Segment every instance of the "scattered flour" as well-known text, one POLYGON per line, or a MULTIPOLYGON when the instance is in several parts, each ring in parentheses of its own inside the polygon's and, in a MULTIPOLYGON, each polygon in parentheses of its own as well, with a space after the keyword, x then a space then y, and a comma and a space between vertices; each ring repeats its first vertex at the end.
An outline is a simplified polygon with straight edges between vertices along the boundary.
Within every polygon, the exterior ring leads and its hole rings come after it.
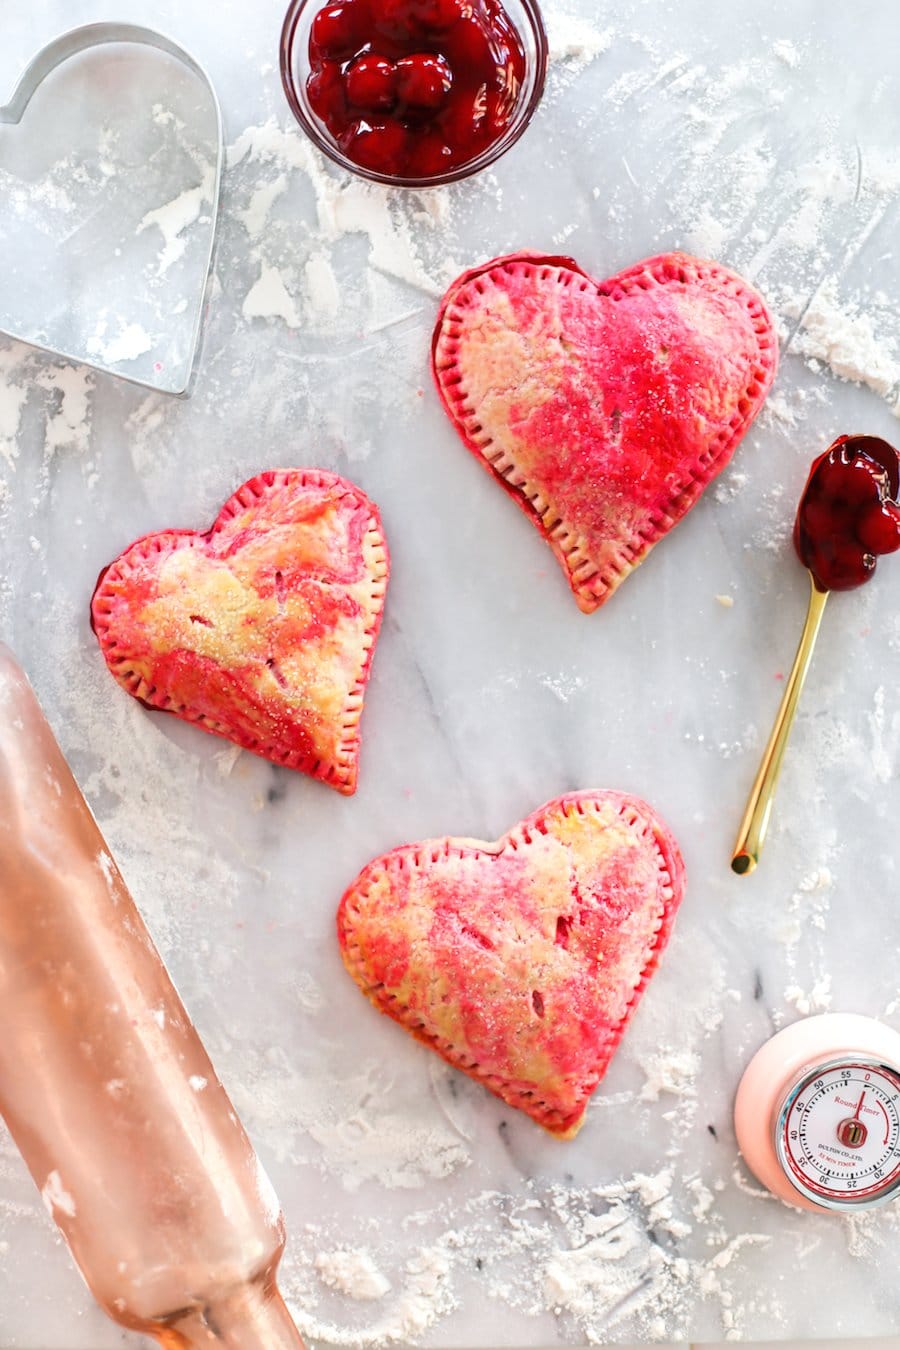
POLYGON ((287 190, 288 182, 286 174, 282 173, 270 182, 265 182, 253 192, 248 207, 236 212, 237 219, 242 223, 250 236, 255 238, 261 235, 274 203, 287 190))
MULTIPOLYGON (((842 379, 862 384, 888 399, 895 414, 900 416, 900 356, 890 335, 876 332, 871 316, 852 303, 841 304, 838 298, 836 282, 828 279, 817 291, 804 311, 795 315, 799 319, 800 329, 794 340, 794 346, 804 355, 822 362, 842 379)), ((792 306, 788 306, 785 311, 790 314, 792 306)))
POLYGON ((788 428, 795 429, 802 414, 798 406, 793 406, 789 397, 785 392, 773 392, 768 395, 764 407, 762 416, 767 424, 778 423, 788 428))
POLYGON ((571 74, 576 74, 608 50, 612 45, 615 34, 611 28, 599 29, 581 16, 568 14, 551 7, 547 12, 546 20, 549 50, 547 54, 552 67, 562 62, 571 74))
POLYGON ((22 415, 28 396, 28 384, 26 378, 16 378, 27 374, 27 365, 18 346, 0 347, 0 454, 12 468, 18 453, 17 441, 22 415))
MULTIPOLYGON (((287 1279, 283 1280, 299 1330, 310 1339, 322 1339, 335 1346, 361 1347, 395 1344, 407 1345, 420 1336, 441 1317, 452 1311, 457 1301, 451 1289, 451 1259, 445 1244, 422 1246, 405 1264, 396 1282, 397 1294, 389 1310, 373 1324, 350 1329, 345 1324, 331 1324, 316 1318, 309 1308, 315 1296, 293 1297, 287 1279)), ((342 1283, 367 1260, 364 1255, 345 1253, 327 1253, 322 1264, 315 1262, 315 1271, 321 1280, 344 1293, 350 1292, 342 1283)), ((374 1291, 364 1296, 364 1301, 379 1301, 392 1288, 389 1281, 380 1293, 382 1277, 373 1266, 371 1274, 362 1275, 362 1285, 374 1291)))
POLYGON ((48 1212, 55 1220, 57 1213, 73 1218, 76 1216, 76 1204, 70 1193, 65 1189, 58 1171, 52 1170, 47 1176, 45 1183, 41 1191, 41 1197, 48 1212))
POLYGON ((800 55, 794 43, 787 39, 782 39, 775 42, 772 49, 777 58, 790 68, 795 69, 800 63, 800 55))
POLYGON ((689 1050, 663 1051, 642 1060, 642 1066, 646 1075, 646 1080, 641 1090, 640 1099, 644 1101, 657 1101, 661 1093, 682 1096, 692 1091, 700 1065, 699 1055, 689 1050))
POLYGON ((100 850, 97 861, 107 887, 112 888, 116 879, 116 868, 111 856, 104 850, 100 850))
POLYGON ((390 1282, 379 1270, 370 1254, 364 1250, 354 1249, 342 1249, 337 1251, 319 1253, 315 1259, 315 1268, 324 1284, 356 1300, 372 1301, 382 1298, 391 1288, 390 1282))
POLYGON ((282 274, 273 267, 262 263, 259 277, 245 297, 242 307, 242 312, 245 319, 263 318, 268 319, 281 319, 290 328, 300 327, 300 316, 295 302, 286 287, 282 274))
MULTIPOLYGON (((153 349, 154 341, 141 326, 135 323, 121 325, 117 335, 105 341, 103 330, 87 341, 88 352, 110 366, 134 360, 153 349)), ((101 326, 105 331, 105 323, 101 326)))
POLYGON ((900 713, 892 710, 889 719, 886 708, 885 686, 881 685, 875 691, 873 710, 865 715, 871 734, 871 759, 873 772, 877 783, 889 784, 896 776, 898 760, 900 756, 900 713))
POLYGON ((182 237, 188 228, 199 221, 205 207, 212 204, 215 181, 215 174, 212 166, 208 166, 204 172, 202 180, 197 186, 186 190, 165 205, 147 212, 139 222, 138 233, 156 226, 162 235, 163 245, 158 261, 157 274, 161 276, 184 255, 188 242, 182 237))
MULTIPOLYGON (((264 1131, 277 1156, 299 1158, 340 1179, 342 1187, 351 1194, 373 1179, 388 1189, 415 1190, 471 1164, 471 1155, 464 1139, 436 1100, 391 1092, 385 1082, 384 1067, 375 1061, 336 1081, 323 1060, 301 1065, 300 1071, 280 1048, 273 1048, 262 1063, 249 1073, 247 1082, 231 1089, 242 1118, 264 1131), (300 1141, 305 1136, 310 1145, 301 1150, 300 1141)), ((308 1006, 312 998, 309 979, 300 990, 301 1001, 308 1006)))
POLYGON ((320 251, 313 254, 307 261, 304 268, 304 274, 309 311, 319 319, 329 323, 339 312, 341 303, 341 293, 330 260, 325 252, 320 251))
POLYGON ((58 397, 57 408, 48 415, 45 430, 45 457, 51 458, 55 451, 65 448, 80 452, 86 450, 89 444, 91 425, 91 398, 95 385, 95 378, 91 370, 78 366, 44 366, 34 374, 35 383, 40 387, 50 391, 58 397))
POLYGON ((819 1012, 827 1011, 831 1006, 832 1000, 830 975, 824 973, 814 984, 808 992, 796 985, 789 985, 784 992, 785 1000, 794 1006, 803 1017, 819 1012))
MULTIPOLYGON (((313 189, 320 244, 328 246, 347 236, 363 235, 368 241, 368 266, 433 296, 440 296, 449 280, 461 270, 451 256, 440 259, 437 274, 429 268, 414 237, 413 223, 434 227, 445 221, 449 198, 435 191, 414 193, 385 189, 361 179, 332 173, 301 131, 284 128, 271 118, 266 123, 247 128, 228 149, 228 162, 231 172, 240 167, 274 167, 277 179, 291 171, 301 171, 313 189)), ((265 244, 261 233, 266 214, 255 204, 261 186, 255 182, 249 204, 241 213, 242 222, 261 247, 265 244)))
POLYGON ((552 675, 548 673, 540 674, 536 677, 538 684, 553 694, 556 699, 565 704, 569 703, 573 696, 579 693, 587 687, 587 681, 584 676, 566 672, 562 672, 556 675, 552 675))
MULTIPOLYGON (((378 1219, 362 1219, 358 1227, 378 1240, 379 1265, 373 1263, 367 1245, 329 1247, 322 1223, 307 1224, 300 1250, 288 1249, 284 1272, 284 1287, 297 1312, 299 1326, 311 1339, 361 1347, 412 1339, 454 1308, 473 1277, 473 1264, 494 1307, 532 1318, 561 1317, 564 1337, 599 1345, 617 1339, 620 1327, 649 1340, 682 1336, 697 1289, 720 1302, 724 1333, 740 1332, 743 1315, 733 1287, 741 1281, 742 1252, 771 1240, 766 1232, 728 1233, 716 1212, 716 1196, 727 1184, 720 1178, 709 1188, 695 1177, 681 1177, 673 1166, 589 1188, 528 1182, 528 1195, 517 1198, 488 1190, 447 1208, 448 1226, 438 1240, 423 1243, 411 1257, 399 1258, 393 1278, 385 1272, 396 1257, 378 1219), (375 1321, 335 1322, 321 1305, 322 1286, 360 1303, 380 1303, 375 1321), (682 1255, 677 1246, 697 1230, 703 1235, 692 1256, 682 1255)), ((412 1233, 432 1215, 412 1213, 405 1224, 412 1233)))

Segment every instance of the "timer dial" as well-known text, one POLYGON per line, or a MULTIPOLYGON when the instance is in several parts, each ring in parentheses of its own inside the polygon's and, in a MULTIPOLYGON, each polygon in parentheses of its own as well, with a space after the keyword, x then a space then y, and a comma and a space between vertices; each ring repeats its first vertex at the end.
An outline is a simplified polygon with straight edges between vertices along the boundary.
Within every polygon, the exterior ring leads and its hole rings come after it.
POLYGON ((777 1118, 775 1145, 780 1163, 795 1188, 817 1204, 833 1208, 871 1206, 891 1199, 900 1187, 900 1073, 874 1059, 862 1057, 819 1064, 805 1070, 787 1092, 777 1118))

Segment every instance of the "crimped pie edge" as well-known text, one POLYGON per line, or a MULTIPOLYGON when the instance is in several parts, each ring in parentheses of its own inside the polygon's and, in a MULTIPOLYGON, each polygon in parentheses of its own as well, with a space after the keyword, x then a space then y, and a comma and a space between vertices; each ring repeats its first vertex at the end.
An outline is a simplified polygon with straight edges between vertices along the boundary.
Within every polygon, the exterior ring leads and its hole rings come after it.
POLYGON ((369 602, 361 645, 362 659, 354 684, 348 693, 341 720, 341 736, 334 765, 324 763, 318 758, 289 754, 277 758, 268 752, 263 742, 241 746, 271 761, 321 780, 347 796, 356 790, 360 741, 359 727, 370 666, 381 623, 390 568, 389 555, 378 509, 363 491, 339 475, 318 469, 275 469, 263 471, 245 482, 227 499, 210 528, 204 532, 182 529, 163 530, 139 537, 101 571, 91 599, 91 623, 107 665, 118 684, 151 711, 168 712, 210 733, 232 740, 227 725, 200 712, 173 705, 130 666, 127 658, 114 659, 116 643, 109 633, 110 602, 103 608, 105 586, 109 582, 128 577, 131 556, 139 551, 143 558, 149 546, 157 553, 165 551, 159 544, 160 535, 166 535, 170 553, 179 550, 175 541, 189 536, 187 547, 192 548, 207 542, 237 514, 257 504, 272 488, 293 485, 338 491, 337 502, 347 498, 368 512, 369 520, 362 546, 370 581, 369 602))
POLYGON ((573 1138, 581 1127, 591 1095, 604 1074, 667 943, 684 890, 684 863, 677 842, 657 813, 643 799, 611 790, 584 790, 550 800, 494 843, 448 837, 399 846, 369 863, 343 895, 338 908, 337 921, 339 944, 344 965, 361 991, 378 1010, 392 1018, 451 1065, 476 1080, 514 1108, 521 1109, 556 1138, 573 1138), (547 1106, 541 1113, 539 1093, 510 1089, 499 1075, 480 1072, 477 1062, 468 1058, 450 1043, 423 1030, 421 1020, 413 1016, 391 995, 382 998, 383 986, 370 981, 365 972, 365 954, 352 938, 348 914, 360 915, 360 901, 365 901, 373 885, 392 869, 417 868, 444 858, 494 857, 531 843, 532 833, 548 833, 542 827, 550 814, 559 813, 566 817, 613 803, 620 819, 633 830, 639 825, 638 838, 654 842, 657 851, 661 906, 645 962, 620 1019, 611 1027, 604 1045, 604 1068, 593 1074, 580 1107, 567 1117, 547 1106))
POLYGON ((677 252, 653 256, 604 281, 596 281, 568 257, 520 251, 466 271, 449 288, 442 302, 432 339, 432 371, 441 401, 467 447, 531 520, 550 545, 564 569, 579 606, 587 614, 598 608, 666 533, 686 514, 734 451, 761 408, 778 368, 778 345, 772 321, 760 296, 729 268, 677 252), (610 564, 600 569, 588 556, 585 538, 571 532, 503 448, 490 455, 491 439, 481 428, 477 410, 468 405, 456 361, 463 310, 453 308, 461 293, 471 285, 482 295, 485 283, 495 271, 508 271, 515 266, 530 267, 541 273, 540 281, 578 287, 617 300, 639 289, 692 279, 699 282, 714 281, 747 307, 759 345, 759 360, 734 415, 699 458, 696 471, 631 539, 607 542, 618 551, 610 564), (447 372, 456 372, 456 379, 447 379, 447 372))

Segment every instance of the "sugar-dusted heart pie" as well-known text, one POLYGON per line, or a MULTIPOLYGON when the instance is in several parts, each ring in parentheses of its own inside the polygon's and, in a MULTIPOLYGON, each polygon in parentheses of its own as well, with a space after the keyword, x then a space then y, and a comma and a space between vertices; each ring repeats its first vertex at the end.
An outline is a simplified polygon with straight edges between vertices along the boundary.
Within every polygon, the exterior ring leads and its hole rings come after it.
POLYGON ((373 1004, 454 1065, 558 1136, 571 1137, 579 1130, 589 1097, 600 1081, 665 946, 684 888, 684 868, 678 846, 662 820, 643 801, 616 791, 572 793, 547 804, 494 843, 444 838, 398 848, 370 863, 343 896, 338 913, 339 942, 346 968, 373 1004))
POLYGON ((140 538, 101 573, 91 604, 92 623, 109 668, 124 688, 147 706, 172 713, 264 757, 320 778, 346 795, 356 790, 362 700, 381 619, 389 568, 388 555, 377 509, 358 488, 336 475, 319 470, 289 469, 264 472, 237 489, 208 531, 170 530, 140 538))
POLYGON ((646 260, 603 282, 594 281, 569 259, 520 252, 463 274, 446 293, 434 333, 433 370, 443 404, 465 443, 532 520, 556 553, 581 609, 588 613, 603 603, 664 534, 681 519, 725 465, 760 408, 773 379, 777 362, 777 341, 763 301, 739 276, 717 264, 674 253, 646 260))

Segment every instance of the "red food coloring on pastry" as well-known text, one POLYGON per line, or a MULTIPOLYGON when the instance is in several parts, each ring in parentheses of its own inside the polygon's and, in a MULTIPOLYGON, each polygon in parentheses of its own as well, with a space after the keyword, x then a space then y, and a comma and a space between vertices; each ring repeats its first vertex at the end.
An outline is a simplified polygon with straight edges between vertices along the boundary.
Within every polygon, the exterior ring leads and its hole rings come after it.
POLYGON ((571 1137, 579 1130, 589 1098, 605 1072, 663 950, 684 891, 684 866, 677 844, 666 826, 644 801, 615 791, 573 793, 548 803, 494 844, 449 837, 398 848, 370 863, 345 893, 338 911, 339 943, 346 968, 371 1002, 448 1061, 558 1136, 571 1137))
POLYGON ((110 671, 126 690, 151 709, 169 712, 273 761, 320 778, 346 795, 355 791, 359 751, 359 723, 387 585, 389 561, 377 509, 359 489, 334 474, 313 470, 271 470, 248 481, 229 499, 208 531, 169 530, 138 539, 101 573, 91 603, 91 621, 110 671))
POLYGON ((432 368, 443 405, 466 445, 530 518, 553 549, 584 612, 594 611, 691 507, 726 464, 764 402, 777 366, 777 340, 763 301, 740 277, 720 265, 676 253, 648 259, 601 283, 591 278, 571 259, 525 252, 492 261, 459 277, 444 297, 434 334, 432 368))
POLYGON ((503 136, 513 118, 527 65, 521 38, 499 0, 343 0, 318 12, 310 29, 307 92, 311 108, 348 158, 361 167, 398 179, 432 177, 474 160, 503 136), (376 114, 375 122, 360 116, 361 111, 376 114))
POLYGON ((880 438, 864 436, 841 436, 813 463, 800 503, 794 527, 794 544, 803 565, 809 569, 819 590, 849 590, 864 584, 875 571, 877 556, 900 550, 900 507, 897 500, 900 483, 900 456, 890 444, 880 438))

